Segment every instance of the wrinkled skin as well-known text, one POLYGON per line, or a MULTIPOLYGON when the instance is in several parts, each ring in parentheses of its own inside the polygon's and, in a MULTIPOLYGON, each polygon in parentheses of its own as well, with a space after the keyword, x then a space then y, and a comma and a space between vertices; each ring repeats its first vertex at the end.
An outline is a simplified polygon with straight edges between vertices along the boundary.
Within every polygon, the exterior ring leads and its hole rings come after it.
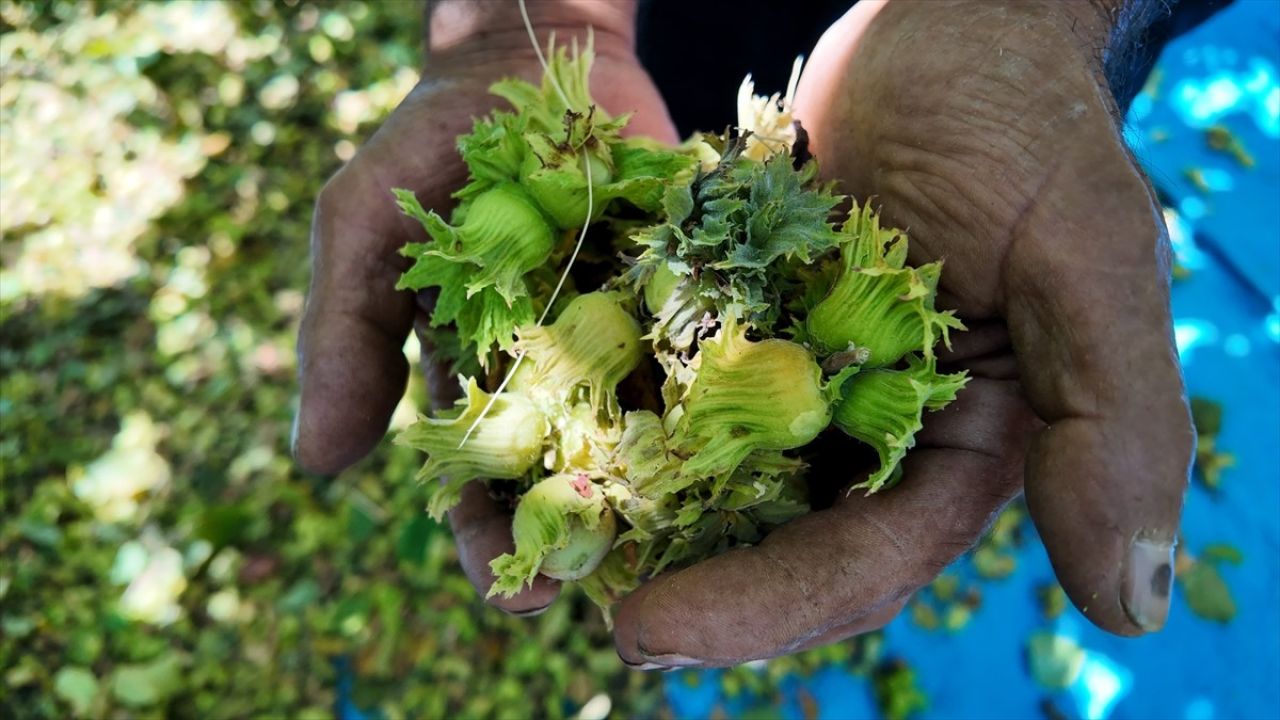
MULTIPOLYGON (((895 2, 887 6, 862 2, 829 31, 811 57, 796 103, 824 172, 857 198, 875 197, 889 223, 909 229, 914 263, 945 259, 940 304, 954 306, 970 328, 943 357, 950 369, 967 368, 975 378, 951 407, 929 416, 898 487, 879 495, 842 497, 834 506, 787 524, 755 548, 737 550, 653 579, 622 601, 614 634, 620 656, 635 667, 716 666, 785 654, 877 628, 894 617, 909 597, 975 541, 999 510, 1021 490, 1067 595, 1099 626, 1125 636, 1159 629, 1167 613, 1170 560, 1194 441, 1170 330, 1167 238, 1152 191, 1122 144, 1113 101, 1098 71, 1097 52, 1107 29, 1072 4, 895 2)), ((325 190, 318 207, 313 242, 315 272, 300 344, 303 395, 294 452, 305 467, 335 473, 375 446, 402 391, 406 368, 398 348, 414 317, 413 301, 390 289, 400 269, 392 250, 418 233, 384 198, 392 185, 416 188, 425 205, 443 207, 464 176, 451 140, 494 103, 483 94, 495 67, 472 68, 425 82, 325 190)), ((603 51, 593 75, 593 93, 610 112, 638 110, 633 131, 671 140, 666 110, 622 42, 615 57, 603 51)), ((492 581, 486 561, 511 548, 509 519, 473 486, 451 516, 465 570, 483 594, 492 581)), ((557 585, 542 577, 530 590, 494 604, 514 613, 534 613, 555 599, 557 585)), ((825 464, 839 485, 858 479, 836 450, 825 464)), ((537 69, 524 63, 513 70, 534 78, 537 69)))

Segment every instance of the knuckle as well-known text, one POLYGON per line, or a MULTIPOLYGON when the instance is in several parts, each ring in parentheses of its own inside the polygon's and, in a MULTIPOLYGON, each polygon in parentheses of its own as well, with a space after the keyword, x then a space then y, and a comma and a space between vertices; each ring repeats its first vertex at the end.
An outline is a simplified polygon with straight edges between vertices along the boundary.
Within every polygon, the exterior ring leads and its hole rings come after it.
POLYGON ((344 166, 328 179, 318 194, 316 202, 314 224, 318 227, 324 219, 333 216, 351 195, 351 172, 348 166, 344 166))

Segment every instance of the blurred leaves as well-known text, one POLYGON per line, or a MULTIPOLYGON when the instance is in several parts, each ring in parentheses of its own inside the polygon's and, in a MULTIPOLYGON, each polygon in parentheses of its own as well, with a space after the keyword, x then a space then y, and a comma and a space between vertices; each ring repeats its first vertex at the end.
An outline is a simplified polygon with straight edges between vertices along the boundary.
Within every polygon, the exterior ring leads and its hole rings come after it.
POLYGON ((1180 547, 1175 560, 1176 577, 1190 610, 1201 618, 1222 623, 1233 621, 1237 611, 1235 599, 1221 572, 1223 564, 1237 566, 1244 562, 1243 553, 1236 547, 1223 543, 1213 543, 1205 546, 1198 557, 1180 547))
POLYGON ((1218 402, 1204 397, 1194 396, 1190 399, 1192 417, 1197 435, 1195 462, 1195 473, 1205 487, 1212 491, 1221 490, 1221 478, 1223 471, 1235 465, 1236 458, 1233 454, 1219 450, 1217 444, 1223 421, 1223 406, 1218 402))
POLYGON ((60 669, 54 677, 53 685, 55 694, 67 703, 74 715, 82 716, 87 714, 93 705, 99 689, 97 679, 90 670, 82 667, 67 666, 60 669))
POLYGON ((1040 684, 1049 689, 1059 690, 1069 687, 1079 675, 1085 661, 1085 652, 1074 639, 1046 631, 1040 631, 1030 636, 1027 643, 1027 657, 1032 677, 1040 684))
POLYGON ((928 707, 927 698, 919 688, 914 671, 901 660, 892 660, 877 668, 874 677, 874 696, 885 720, 905 720, 920 713, 928 707))

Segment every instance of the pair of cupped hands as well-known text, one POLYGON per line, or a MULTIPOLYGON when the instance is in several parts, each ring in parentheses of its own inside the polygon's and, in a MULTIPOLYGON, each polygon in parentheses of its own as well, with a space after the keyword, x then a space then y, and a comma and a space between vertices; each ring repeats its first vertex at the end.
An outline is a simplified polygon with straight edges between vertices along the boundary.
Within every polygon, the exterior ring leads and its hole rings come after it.
MULTIPOLYGON (((967 369, 973 379, 951 407, 928 415, 899 486, 869 498, 857 493, 779 528, 760 543, 652 578, 620 603, 613 634, 621 658, 637 667, 719 666, 794 652, 878 628, 898 614, 910 596, 974 543, 1000 509, 1021 491, 1065 593, 1091 621, 1116 634, 1137 635, 1159 629, 1167 618, 1175 541, 1194 439, 1170 328, 1168 239, 1154 193, 1121 139, 1118 112, 1099 59, 1112 29, 1089 2, 964 4, 894 1, 860 3, 827 31, 809 58, 794 104, 825 174, 856 198, 874 198, 888 223, 909 230, 913 263, 945 259, 938 304, 954 308, 969 327, 940 358, 948 369, 967 369)), ((432 19, 429 57, 420 83, 319 196, 311 238, 313 274, 298 345, 302 397, 294 431, 294 456, 309 471, 337 474, 381 441, 410 371, 401 350, 408 331, 425 323, 430 300, 393 290, 404 263, 396 249, 423 236, 420 226, 398 212, 389 189, 410 187, 427 207, 445 210, 466 176, 454 139, 500 103, 487 88, 503 75, 537 80, 542 72, 518 16, 480 17, 475 7, 441 6, 432 19)), ((593 96, 610 114, 634 113, 628 132, 675 143, 678 139, 661 97, 637 59, 627 3, 565 4, 535 11, 534 27, 566 41, 594 26, 593 96)), ((512 548, 509 515, 475 482, 449 516, 463 569, 482 595, 493 581, 488 561, 512 548)), ((489 603, 515 615, 534 615, 556 599, 559 583, 540 576, 529 589, 489 603)), ((447 406, 457 394, 456 381, 432 362, 428 346, 422 361, 433 401, 447 406)), ((835 448, 823 464, 836 484, 854 481, 860 471, 835 448)), ((690 83, 703 59, 689 54, 690 83)))

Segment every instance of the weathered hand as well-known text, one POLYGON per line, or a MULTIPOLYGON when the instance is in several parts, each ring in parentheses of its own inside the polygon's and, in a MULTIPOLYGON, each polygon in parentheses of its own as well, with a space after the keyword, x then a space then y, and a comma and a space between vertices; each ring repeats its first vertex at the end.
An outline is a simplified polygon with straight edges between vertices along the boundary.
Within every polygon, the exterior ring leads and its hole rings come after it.
MULTIPOLYGON (((1193 441, 1169 319, 1167 238, 1152 190, 1121 141, 1117 111, 1097 58, 1110 29, 1090 2, 895 2, 859 4, 827 32, 811 57, 796 106, 826 175, 841 180, 845 191, 882 205, 887 223, 909 229, 914 263, 945 259, 941 303, 955 307, 971 328, 944 359, 975 377, 953 406, 928 417, 899 486, 876 497, 853 496, 777 530, 756 548, 738 550, 655 579, 623 601, 615 635, 620 653, 630 664, 724 665, 791 652, 879 627, 895 615, 908 597, 975 541, 997 511, 1022 489, 1062 586, 1087 617, 1111 632, 1132 636, 1162 627, 1168 610, 1172 554, 1193 441)), ((857 467, 841 468, 850 481, 857 467)))
MULTIPOLYGON (((426 322, 428 300, 393 289, 405 264, 396 249, 408 242, 425 240, 420 224, 400 215, 390 189, 397 187, 412 189, 425 207, 443 210, 453 205, 449 194, 465 184, 467 176, 454 140, 471 129, 472 121, 502 103, 487 91, 492 82, 504 76, 518 76, 538 83, 542 73, 522 24, 503 31, 485 17, 469 18, 465 14, 514 9, 512 4, 463 6, 435 31, 433 50, 419 84, 348 164, 331 179, 318 198, 312 231, 312 279, 298 344, 301 396, 294 432, 293 451, 301 466, 319 473, 336 474, 368 453, 384 436, 391 414, 404 392, 408 366, 401 349, 412 325, 426 322), (480 35, 455 42, 456 29, 484 21, 480 35)), ((558 26, 560 42, 583 37, 588 22, 594 22, 596 59, 592 94, 612 113, 635 112, 629 131, 673 142, 676 134, 659 95, 634 56, 628 24, 616 30, 607 25, 612 8, 599 6, 594 17, 571 16, 554 23, 555 3, 536 6, 535 24, 542 34, 558 26)), ((493 582, 488 561, 513 549, 510 515, 496 505, 480 483, 472 483, 450 516, 464 569, 483 596, 493 582)), ((493 597, 493 605, 514 613, 535 612, 546 607, 558 593, 558 584, 540 576, 532 587, 510 598, 493 597)), ((432 358, 424 344, 423 365, 433 403, 448 407, 459 392, 455 382, 432 358)))

